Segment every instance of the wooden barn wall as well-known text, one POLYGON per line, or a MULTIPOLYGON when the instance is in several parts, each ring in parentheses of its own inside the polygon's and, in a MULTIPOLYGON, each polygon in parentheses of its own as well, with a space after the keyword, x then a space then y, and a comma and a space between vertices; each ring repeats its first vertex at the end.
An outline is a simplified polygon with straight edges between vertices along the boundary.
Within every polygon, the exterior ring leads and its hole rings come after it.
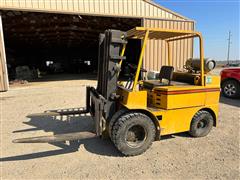
MULTIPOLYGON (((145 53, 144 58, 143 67, 149 70, 159 71, 161 66, 163 65, 167 65, 168 63, 168 59, 166 43, 164 41, 158 40, 149 40, 147 44, 145 53)), ((175 42, 171 42, 172 50, 172 59, 175 70, 178 70, 182 69, 187 59, 193 57, 193 40, 191 39, 187 39, 185 40, 180 40, 175 42)), ((194 30, 194 22, 190 21, 180 21, 162 20, 158 20, 144 19, 143 22, 143 26, 147 27, 164 28, 170 29, 187 30, 194 30)))

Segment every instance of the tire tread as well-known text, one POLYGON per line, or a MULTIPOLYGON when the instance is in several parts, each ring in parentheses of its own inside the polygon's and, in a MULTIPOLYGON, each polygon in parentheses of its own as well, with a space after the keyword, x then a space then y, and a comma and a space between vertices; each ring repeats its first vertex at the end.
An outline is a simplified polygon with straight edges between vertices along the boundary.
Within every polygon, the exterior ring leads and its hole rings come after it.
POLYGON ((193 129, 195 123, 197 123, 198 119, 202 117, 201 116, 205 115, 207 116, 211 116, 212 118, 212 122, 211 122, 213 126, 213 119, 212 115, 207 111, 205 110, 201 110, 197 112, 193 117, 191 123, 189 134, 194 137, 201 137, 205 136, 210 132, 212 127, 210 127, 209 131, 206 133, 201 134, 203 135, 196 135, 193 129))
MULTIPOLYGON (((112 134, 112 140, 116 147, 119 149, 120 145, 121 146, 119 142, 117 137, 120 129, 124 126, 125 122, 127 122, 130 118, 137 117, 141 117, 150 119, 151 123, 152 123, 151 127, 151 131, 155 134, 156 134, 156 129, 154 124, 150 118, 146 115, 141 113, 135 112, 130 112, 126 114, 123 114, 115 123, 113 127, 112 134)), ((151 146, 153 141, 154 141, 155 137, 151 137, 151 143, 149 143, 147 147, 145 147, 143 151, 139 152, 131 153, 133 154, 128 154, 128 152, 121 152, 125 155, 130 156, 134 156, 139 155, 143 153, 151 146)))

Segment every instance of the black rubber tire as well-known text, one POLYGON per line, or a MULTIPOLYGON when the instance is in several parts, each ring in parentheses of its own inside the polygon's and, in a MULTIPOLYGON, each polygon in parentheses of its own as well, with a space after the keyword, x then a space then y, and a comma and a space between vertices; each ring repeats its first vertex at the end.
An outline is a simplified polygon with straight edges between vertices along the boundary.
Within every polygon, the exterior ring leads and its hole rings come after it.
POLYGON ((154 124, 151 119, 151 118, 144 114, 136 112, 130 112, 121 116, 115 123, 113 127, 112 136, 112 138, 113 142, 119 151, 123 154, 127 156, 132 156, 139 155, 143 153, 151 146, 153 141, 154 141, 156 133, 156 129, 154 124), (138 127, 143 129, 144 131, 144 139, 139 142, 136 146, 130 145, 126 138, 131 128, 135 128, 133 127, 138 127))
POLYGON ((225 81, 224 81, 221 88, 222 90, 222 92, 225 97, 231 98, 235 98, 240 97, 240 83, 235 80, 227 80, 225 81), (230 94, 229 91, 228 93, 226 88, 229 86, 230 86, 234 88, 236 93, 232 94, 230 94))
POLYGON ((190 131, 189 132, 191 136, 196 137, 203 137, 207 135, 211 130, 213 126, 214 122, 213 116, 207 111, 201 110, 197 112, 192 119, 190 127, 190 131))
POLYGON ((115 123, 119 118, 120 116, 128 112, 128 109, 123 107, 123 108, 116 112, 111 119, 108 125, 108 133, 112 141, 113 141, 112 138, 112 133, 113 127, 115 123))

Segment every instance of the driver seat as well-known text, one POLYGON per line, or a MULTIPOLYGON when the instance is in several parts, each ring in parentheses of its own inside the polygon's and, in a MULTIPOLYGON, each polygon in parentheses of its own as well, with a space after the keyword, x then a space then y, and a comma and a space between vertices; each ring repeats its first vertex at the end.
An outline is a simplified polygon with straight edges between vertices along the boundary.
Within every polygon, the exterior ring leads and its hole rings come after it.
POLYGON ((167 86, 171 85, 171 81, 173 76, 174 68, 173 66, 162 66, 160 72, 159 76, 159 80, 144 81, 143 83, 143 87, 147 89, 152 89, 157 86, 167 86), (167 80, 167 84, 166 82, 163 82, 163 80, 167 80))
POLYGON ((161 80, 166 79, 168 82, 167 86, 168 85, 172 84, 171 83, 172 77, 173 77, 174 67, 172 66, 162 66, 160 72, 159 76, 160 82, 161 83, 163 83, 163 81, 161 80))

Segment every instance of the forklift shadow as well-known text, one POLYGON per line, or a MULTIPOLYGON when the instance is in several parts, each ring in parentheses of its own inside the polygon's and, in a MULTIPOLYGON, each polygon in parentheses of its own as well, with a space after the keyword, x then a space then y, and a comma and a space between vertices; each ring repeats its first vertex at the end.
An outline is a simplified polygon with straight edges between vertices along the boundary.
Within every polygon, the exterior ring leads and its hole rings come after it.
MULTIPOLYGON (((55 146, 61 149, 40 152, 15 156, 7 157, 0 158, 0 162, 3 161, 12 161, 27 160, 46 157, 65 154, 77 152, 82 144, 88 152, 100 155, 107 156, 111 156, 118 157, 122 156, 120 152, 118 152, 111 141, 107 139, 101 139, 98 137, 93 137, 93 138, 78 140, 69 141, 61 142, 54 142, 48 143, 55 146)), ((23 123, 34 127, 32 128, 14 131, 13 133, 20 133, 34 131, 42 130, 46 132, 52 133, 54 135, 59 135, 67 133, 84 132, 88 131, 89 132, 93 132, 93 119, 87 114, 83 116, 78 115, 58 116, 30 116, 30 121, 23 123)))
MULTIPOLYGON (((89 114, 81 115, 55 116, 46 116, 39 114, 28 116, 29 121, 23 123, 27 125, 32 126, 32 128, 25 129, 13 131, 13 133, 20 133, 38 131, 42 131, 56 135, 62 135, 67 133, 86 132, 94 132, 94 124, 92 119, 89 114)), ((66 154, 73 153, 77 153, 81 145, 89 152, 94 154, 106 156, 119 157, 123 156, 115 147, 112 142, 108 139, 101 139, 98 137, 94 137, 92 138, 71 141, 57 142, 49 142, 48 144, 58 147, 59 149, 28 154, 6 157, 1 157, 0 162, 9 161, 15 161, 28 160, 47 157, 66 154)), ((186 133, 180 133, 173 135, 169 135, 161 137, 161 141, 171 139, 176 137, 174 136, 191 137, 186 133)))
POLYGON ((240 107, 240 99, 233 99, 227 98, 223 96, 221 96, 220 99, 220 103, 221 103, 232 106, 239 107, 240 107))
POLYGON ((161 140, 160 138, 161 142, 162 140, 166 140, 173 139, 177 137, 190 138, 192 138, 192 136, 190 136, 188 132, 183 132, 179 133, 168 135, 161 136, 161 140))

